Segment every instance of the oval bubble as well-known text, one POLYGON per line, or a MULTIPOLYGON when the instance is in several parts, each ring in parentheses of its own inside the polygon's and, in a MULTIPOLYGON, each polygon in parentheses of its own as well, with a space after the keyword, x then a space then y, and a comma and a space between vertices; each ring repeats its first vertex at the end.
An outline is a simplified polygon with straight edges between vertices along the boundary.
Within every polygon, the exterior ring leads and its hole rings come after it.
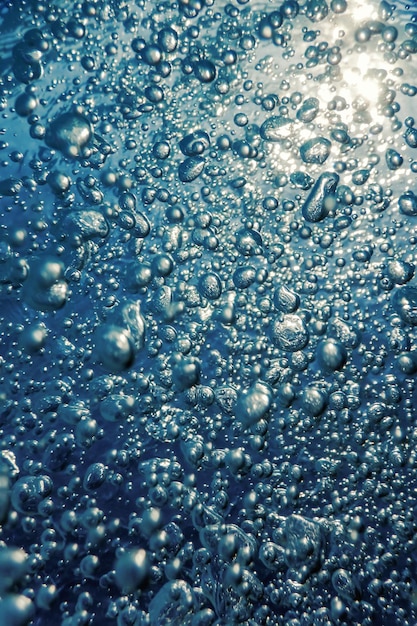
POLYGON ((195 596, 191 586, 183 580, 177 580, 165 583, 150 602, 149 609, 150 620, 151 626, 167 626, 170 624, 182 624, 191 623, 190 616, 194 613, 196 605, 195 596))
POLYGON ((291 136, 293 129, 293 120, 284 116, 270 116, 262 125, 260 129, 261 137, 265 140, 271 142, 282 142, 286 140, 291 136))
POLYGON ((25 575, 28 569, 28 555, 24 550, 16 548, 2 548, 0 551, 0 589, 2 594, 7 591, 12 589, 13 586, 21 581, 25 575))
POLYGON ((89 240, 96 237, 105 238, 109 232, 109 225, 106 219, 99 211, 93 210, 79 210, 77 211, 73 211, 66 215, 62 222, 62 229, 64 233, 73 235, 77 233, 85 240, 89 240))
POLYGON ((182 162, 179 166, 178 171, 178 175, 181 182, 188 183, 193 181, 200 176, 204 168, 205 163, 205 159, 199 155, 195 157, 189 157, 182 162))
POLYGON ((150 565, 147 553, 144 549, 138 549, 127 552, 117 559, 115 566, 115 581, 120 590, 124 593, 131 593, 140 588, 147 579, 150 565))
POLYGON ((88 491, 94 491, 98 489, 105 482, 107 473, 107 469, 105 465, 97 462, 98 463, 94 463, 88 467, 85 473, 83 484, 84 488, 88 491))
POLYGON ((271 406, 272 400, 272 395, 271 390, 267 384, 260 382, 256 382, 253 386, 246 390, 245 390, 238 396, 235 411, 237 418, 247 427, 256 423, 266 415, 271 406))
POLYGON ((199 282, 199 290, 201 295, 209 300, 217 300, 221 296, 222 290, 222 286, 221 281, 219 277, 215 272, 209 272, 204 274, 201 278, 199 282))
POLYGON ((126 329, 113 325, 108 324, 99 327, 95 334, 95 344, 97 359, 102 362, 103 366, 111 372, 119 372, 129 368, 134 363, 134 347, 129 333, 126 329))
POLYGON ((255 267, 249 265, 245 265, 236 269, 233 273, 232 278, 234 285, 239 289, 246 289, 254 283, 256 279, 256 271, 255 267))
POLYGON ((404 286, 395 291, 392 297, 391 302, 394 309, 405 323, 411 326, 417 326, 417 287, 411 286, 404 286))

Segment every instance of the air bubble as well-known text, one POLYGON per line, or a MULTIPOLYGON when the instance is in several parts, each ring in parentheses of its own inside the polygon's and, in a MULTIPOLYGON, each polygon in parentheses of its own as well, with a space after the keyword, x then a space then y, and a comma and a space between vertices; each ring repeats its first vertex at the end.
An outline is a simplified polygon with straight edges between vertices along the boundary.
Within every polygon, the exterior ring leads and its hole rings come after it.
POLYGON ((150 621, 151 626, 157 626, 170 623, 186 623, 194 612, 196 603, 194 593, 190 585, 183 580, 178 580, 165 583, 152 600, 149 607, 150 621))
POLYGON ((165 27, 158 32, 158 42, 162 50, 167 53, 171 53, 175 51, 177 47, 178 43, 178 33, 173 28, 169 27, 165 27))
POLYGON ((29 476, 19 478, 12 488, 11 497, 11 502, 14 508, 21 513, 34 515, 38 515, 38 507, 44 499, 48 497, 52 493, 53 483, 50 477, 45 475, 29 476))
POLYGON ((207 59, 202 59, 193 65, 194 74, 198 80, 202 83, 210 83, 216 78, 217 72, 216 67, 213 62, 207 59))
POLYGON ((206 132, 201 130, 198 130, 185 136, 180 140, 179 145, 182 153, 186 156, 195 156, 199 155, 210 146, 210 140, 209 136, 206 132))
POLYGON ((317 116, 319 112, 319 100, 314 97, 310 97, 305 100, 302 105, 297 112, 296 116, 298 120, 303 122, 307 124, 312 122, 317 116))
POLYGON ((34 94, 25 92, 16 98, 15 105, 15 109, 19 116, 26 117, 33 113, 38 105, 38 101, 34 94))
POLYGON ((293 128, 293 120, 287 117, 281 116, 272 116, 263 123, 260 129, 261 136, 264 140, 272 142, 283 142, 287 140, 291 137, 293 128))
POLYGON ((394 309, 405 323, 411 326, 417 326, 417 288, 413 286, 406 286, 397 289, 393 294, 391 302, 394 309))
POLYGON ((388 275, 390 279, 393 283, 398 285, 402 285, 408 282, 413 277, 414 273, 414 265, 410 263, 398 259, 390 262, 387 269, 388 275))
POLYGON ((6 592, 11 590, 17 584, 21 582, 28 570, 28 555, 24 550, 16 548, 7 548, 3 547, 0 551, 0 586, 2 595, 6 592))
POLYGON ((27 626, 35 615, 35 607, 31 599, 25 595, 11 594, 7 594, 0 602, 0 620, 3 624, 7 624, 9 626, 27 626))
MULTIPOLYGON (((314 385, 310 385, 303 391, 302 398, 302 405, 307 414, 317 417, 322 414, 327 404, 327 395, 325 391, 314 385)), ((337 369, 332 362, 328 359, 330 365, 329 369, 337 369)), ((340 362, 335 360, 337 365, 340 362)))
POLYGON ((249 265, 245 265, 235 270, 232 277, 234 285, 239 289, 246 289, 254 283, 256 279, 256 271, 255 267, 249 265))
POLYGON ((282 284, 274 293, 274 303, 277 309, 278 309, 285 313, 293 313, 299 308, 300 304, 300 297, 288 287, 282 284))
POLYGON ((134 358, 134 353, 133 344, 128 331, 120 327, 113 325, 102 325, 96 332, 96 338, 95 342, 97 357, 103 364, 105 368, 112 372, 119 372, 128 368, 133 364, 134 358))
POLYGON ((218 275, 214 273, 207 273, 200 278, 199 284, 199 288, 201 295, 209 300, 216 300, 220 298, 222 292, 222 288, 221 281, 218 275))
POLYGON ((301 350, 306 346, 309 340, 309 333, 301 317, 297 315, 286 314, 280 319, 274 321, 272 331, 272 337, 276 345, 283 351, 294 352, 301 350))
POLYGON ((390 170, 397 170, 403 163, 403 158, 396 150, 392 149, 388 149, 385 156, 387 165, 390 170))
POLYGON ((29 275, 25 282, 23 292, 26 300, 30 306, 39 311, 51 311, 61 309, 65 304, 68 297, 68 285, 64 277, 64 268, 63 264, 60 260, 52 258, 41 258, 30 263, 29 275))
POLYGON ((338 174, 327 172, 323 172, 319 177, 313 186, 302 207, 302 213, 305 220, 311 222, 318 222, 324 219, 335 206, 335 193, 339 178, 338 174))
POLYGON ((332 339, 329 339, 321 342, 318 346, 317 351, 317 357, 320 364, 325 370, 332 371, 341 369, 345 365, 347 358, 347 352, 343 344, 332 339))
POLYGON ((102 486, 106 479, 106 466, 101 463, 94 463, 87 469, 84 478, 83 484, 84 488, 88 491, 93 491, 97 490, 101 486, 102 486))
POLYGON ((322 164, 326 161, 330 154, 331 142, 327 139, 323 137, 317 137, 309 140, 300 146, 300 155, 302 159, 305 163, 312 164, 322 164))
POLYGON ((238 397, 236 405, 236 415, 246 428, 256 423, 266 415, 271 405, 272 399, 271 391, 268 385, 261 382, 257 382, 250 388, 242 392, 238 397))
POLYGON ((357 595, 357 591, 354 583, 352 578, 349 573, 345 570, 340 568, 333 573, 332 578, 332 584, 337 594, 349 603, 353 601, 357 595))
POLYGON ((404 214, 404 215, 413 216, 417 215, 417 197, 413 191, 409 190, 400 196, 398 202, 400 212, 404 214))
POLYGON ((146 552, 144 549, 130 550, 118 558, 115 565, 115 579, 118 586, 123 593, 131 593, 137 590, 146 582, 149 571, 149 560, 146 552))
POLYGON ((360 624, 417 623, 413 589, 416 441, 415 399, 417 305, 415 265, 417 199, 415 185, 417 139, 414 110, 417 24, 405 2, 377 2, 373 13, 358 0, 283 0, 279 3, 132 0, 61 2, 0 0, 0 30, 2 34, 0 291, 1 339, 0 362, 0 624, 107 624, 111 626, 213 626, 217 624, 360 624))
POLYGON ((178 170, 178 174, 180 181, 185 183, 189 183, 193 181, 200 176, 204 168, 205 162, 204 157, 196 156, 198 157, 190 157, 184 160, 179 166, 178 170))
POLYGON ((103 215, 98 211, 92 210, 79 210, 70 212, 63 220, 62 225, 63 232, 72 235, 75 233, 79 234, 83 240, 89 240, 97 237, 104 238, 109 234, 109 226, 107 221, 103 215))
POLYGON ((59 150, 66 156, 72 158, 76 158, 81 156, 83 148, 88 144, 92 137, 92 128, 90 123, 86 117, 82 114, 77 112, 68 112, 62 114, 56 118, 48 125, 45 140, 50 146, 59 150))
POLYGON ((179 390, 183 390, 188 389, 199 382, 200 374, 200 364, 198 360, 187 357, 182 357, 174 364, 173 371, 173 380, 179 390))

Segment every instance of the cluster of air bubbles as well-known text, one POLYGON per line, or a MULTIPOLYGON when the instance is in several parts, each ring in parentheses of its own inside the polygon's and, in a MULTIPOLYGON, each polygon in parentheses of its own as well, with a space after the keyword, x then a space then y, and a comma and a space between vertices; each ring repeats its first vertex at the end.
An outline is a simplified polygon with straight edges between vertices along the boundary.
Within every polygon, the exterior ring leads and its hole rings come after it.
POLYGON ((30 2, 0 1, 0 347, 0 625, 9 626, 255 626, 414 626, 417 622, 417 388, 417 123, 417 12, 402 0, 283 0, 268 2, 181 0, 171 3, 148 0, 34 0, 30 2))

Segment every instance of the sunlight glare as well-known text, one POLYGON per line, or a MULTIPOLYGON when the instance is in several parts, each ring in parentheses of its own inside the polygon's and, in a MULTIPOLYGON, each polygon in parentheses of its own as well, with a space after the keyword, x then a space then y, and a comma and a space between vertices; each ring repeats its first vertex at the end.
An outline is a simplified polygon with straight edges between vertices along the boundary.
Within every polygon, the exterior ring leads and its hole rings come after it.
POLYGON ((367 0, 353 0, 350 5, 352 8, 352 14, 356 22, 361 22, 373 18, 375 14, 375 4, 367 0))

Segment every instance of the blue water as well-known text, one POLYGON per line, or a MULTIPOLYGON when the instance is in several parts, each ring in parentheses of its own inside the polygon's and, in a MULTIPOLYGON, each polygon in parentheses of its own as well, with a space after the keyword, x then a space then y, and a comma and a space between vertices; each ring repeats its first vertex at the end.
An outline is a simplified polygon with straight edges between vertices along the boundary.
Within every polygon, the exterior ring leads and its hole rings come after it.
POLYGON ((0 626, 148 626, 204 626, 417 625, 417 431, 416 427, 417 319, 417 125, 417 8, 413 3, 360 0, 251 1, 183 0, 171 3, 142 0, 4 1, 0 3, 0 429, 0 626))

